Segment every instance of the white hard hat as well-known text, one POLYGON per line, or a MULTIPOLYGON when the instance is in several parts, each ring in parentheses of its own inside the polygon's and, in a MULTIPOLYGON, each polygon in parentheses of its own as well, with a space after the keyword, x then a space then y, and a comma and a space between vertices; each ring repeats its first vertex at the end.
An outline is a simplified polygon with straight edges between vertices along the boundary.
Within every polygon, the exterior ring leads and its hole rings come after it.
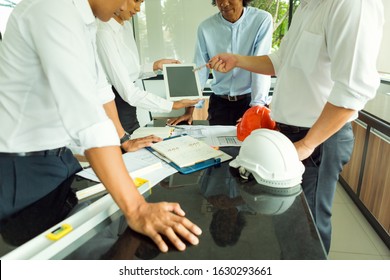
POLYGON ((277 131, 266 129, 258 129, 253 131, 243 142, 238 157, 229 163, 231 167, 240 169, 240 174, 248 173, 252 174, 258 184, 275 188, 289 188, 300 184, 302 180, 302 175, 305 169, 301 161, 299 160, 297 152, 292 142, 284 135, 277 131))

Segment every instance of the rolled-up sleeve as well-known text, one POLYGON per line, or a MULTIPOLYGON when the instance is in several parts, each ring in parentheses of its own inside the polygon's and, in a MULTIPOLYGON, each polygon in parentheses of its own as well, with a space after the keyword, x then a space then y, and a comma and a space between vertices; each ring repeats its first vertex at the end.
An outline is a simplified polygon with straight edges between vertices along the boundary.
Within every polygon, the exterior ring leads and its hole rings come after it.
POLYGON ((336 106, 357 110, 363 109, 367 101, 373 98, 379 85, 380 79, 376 67, 377 58, 381 40, 384 20, 382 14, 380 1, 341 1, 334 5, 333 9, 329 14, 330 19, 328 21, 331 25, 326 27, 327 31, 328 49, 331 60, 331 75, 334 85, 327 102, 329 102, 336 106))
POLYGON ((282 59, 281 61, 281 59, 280 52, 278 51, 275 52, 268 55, 268 56, 272 63, 275 73, 275 74, 277 77, 280 69, 282 59))
POLYGON ((83 147, 86 149, 97 147, 111 146, 115 145, 118 146, 120 145, 118 137, 114 126, 111 120, 107 120, 96 124, 92 126, 80 131, 78 137, 81 143, 83 143, 83 147), (105 131, 106 133, 102 136, 100 131, 105 131))

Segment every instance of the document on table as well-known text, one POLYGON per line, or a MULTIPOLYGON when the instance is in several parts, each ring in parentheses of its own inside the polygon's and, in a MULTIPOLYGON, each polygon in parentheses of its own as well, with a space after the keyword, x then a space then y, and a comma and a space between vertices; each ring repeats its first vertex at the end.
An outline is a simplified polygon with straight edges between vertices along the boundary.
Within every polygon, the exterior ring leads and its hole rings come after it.
POLYGON ((157 152, 161 155, 174 163, 181 168, 191 166, 204 161, 212 159, 216 159, 222 156, 222 152, 213 148, 209 145, 197 139, 187 135, 182 136, 178 136, 153 144, 150 148, 157 152))
POLYGON ((186 134, 197 139, 206 143, 212 146, 218 147, 233 146, 241 146, 242 142, 237 139, 237 130, 236 126, 205 126, 201 125, 197 126, 187 125, 181 125, 177 127, 184 128, 182 129, 174 131, 173 135, 180 134, 186 134))
POLYGON ((174 128, 166 126, 167 127, 141 127, 135 130, 131 135, 131 139, 135 139, 145 137, 153 134, 154 135, 164 139, 165 138, 167 138, 171 136, 174 130, 174 128))
MULTIPOLYGON (((159 182, 163 179, 172 174, 178 171, 160 159, 155 156, 145 149, 141 149, 134 152, 130 152, 123 154, 123 159, 126 167, 129 173, 133 179, 136 177, 141 177, 150 181, 155 184, 159 182)), ((82 177, 93 181, 100 182, 100 181, 92 169, 93 168, 88 168, 76 173, 82 177)))

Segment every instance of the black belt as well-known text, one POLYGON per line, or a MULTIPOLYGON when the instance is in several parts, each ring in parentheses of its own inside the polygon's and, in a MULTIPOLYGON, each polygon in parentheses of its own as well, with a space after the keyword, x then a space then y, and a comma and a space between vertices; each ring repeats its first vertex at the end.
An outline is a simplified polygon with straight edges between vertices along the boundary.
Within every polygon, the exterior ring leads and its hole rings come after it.
POLYGON ((309 130, 311 128, 306 127, 302 127, 289 125, 281 123, 277 123, 277 128, 280 132, 285 133, 290 133, 294 134, 302 132, 305 132, 309 130))
POLYGON ((18 157, 37 156, 58 156, 58 157, 64 154, 67 149, 66 147, 62 147, 56 149, 39 151, 29 152, 10 153, 8 153, 0 152, 0 156, 9 156, 18 157))
POLYGON ((219 95, 215 94, 216 96, 221 98, 224 99, 231 101, 236 101, 245 99, 251 95, 251 93, 249 93, 245 94, 236 96, 224 95, 219 95))

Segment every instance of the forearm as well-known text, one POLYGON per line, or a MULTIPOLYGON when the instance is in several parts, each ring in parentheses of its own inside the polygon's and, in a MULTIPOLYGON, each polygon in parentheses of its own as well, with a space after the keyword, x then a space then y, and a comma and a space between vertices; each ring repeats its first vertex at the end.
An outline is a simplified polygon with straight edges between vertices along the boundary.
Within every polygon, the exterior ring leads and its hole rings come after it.
POLYGON ((191 115, 192 117, 195 107, 193 106, 189 107, 186 107, 185 110, 185 114, 187 115, 191 115))
POLYGON ((259 56, 246 56, 236 55, 237 59, 237 63, 236 67, 238 67, 246 70, 252 72, 265 75, 269 75, 271 76, 275 75, 275 71, 271 60, 270 59, 267 55, 259 56))
POLYGON ((85 151, 85 154, 94 171, 113 198, 126 217, 133 213, 140 203, 144 202, 144 198, 140 195, 127 171, 122 159, 120 148, 112 145, 108 147, 96 148, 89 149, 85 151))
POLYGON ((320 116, 304 138, 302 143, 306 146, 310 148, 314 148, 321 144, 338 131, 345 125, 355 112, 355 110, 338 107, 327 102, 320 116))
POLYGON ((121 138, 125 133, 125 131, 122 126, 119 119, 118 113, 115 102, 114 100, 104 104, 103 106, 108 117, 111 119, 114 124, 118 134, 118 137, 121 138))

